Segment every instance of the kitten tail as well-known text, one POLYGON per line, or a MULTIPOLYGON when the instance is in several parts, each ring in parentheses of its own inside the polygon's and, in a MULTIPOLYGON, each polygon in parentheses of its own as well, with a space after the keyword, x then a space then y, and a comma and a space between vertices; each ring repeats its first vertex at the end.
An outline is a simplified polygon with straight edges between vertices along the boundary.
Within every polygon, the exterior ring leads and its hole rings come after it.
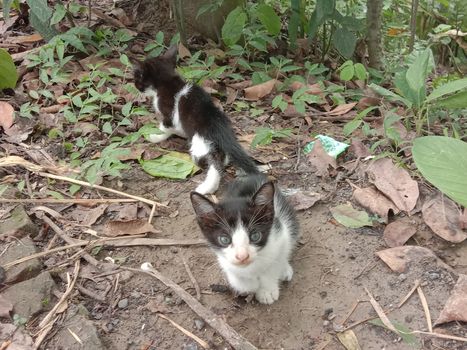
POLYGON ((224 133, 226 132, 215 135, 217 136, 221 136, 218 141, 221 146, 222 150, 229 156, 231 162, 236 166, 240 168, 248 174, 260 174, 259 170, 252 158, 248 155, 238 142, 232 132, 224 133))

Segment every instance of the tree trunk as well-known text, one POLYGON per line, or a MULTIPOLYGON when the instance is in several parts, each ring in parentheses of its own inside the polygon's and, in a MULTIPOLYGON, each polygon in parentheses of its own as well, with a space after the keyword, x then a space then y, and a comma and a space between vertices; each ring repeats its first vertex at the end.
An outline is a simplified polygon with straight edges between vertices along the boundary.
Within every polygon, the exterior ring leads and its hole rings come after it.
POLYGON ((417 17, 418 8, 419 4, 419 0, 412 0, 411 13, 410 31, 409 48, 409 52, 412 52, 414 47, 415 37, 416 33, 417 17))
POLYGON ((204 37, 220 42, 220 35, 222 26, 227 15, 237 6, 244 4, 245 0, 223 0, 220 8, 213 12, 207 12, 197 18, 198 11, 201 6, 208 3, 216 2, 212 0, 194 0, 190 1, 178 0, 142 0, 138 1, 130 0, 121 0, 117 2, 117 6, 125 10, 128 15, 132 14, 139 32, 145 32, 153 35, 159 31, 163 31, 168 41, 179 30, 182 40, 195 34, 200 34, 204 37))
POLYGON ((382 23, 381 16, 382 14, 383 0, 367 0, 367 41, 369 60, 369 66, 376 69, 382 69, 382 39, 381 31, 382 23))

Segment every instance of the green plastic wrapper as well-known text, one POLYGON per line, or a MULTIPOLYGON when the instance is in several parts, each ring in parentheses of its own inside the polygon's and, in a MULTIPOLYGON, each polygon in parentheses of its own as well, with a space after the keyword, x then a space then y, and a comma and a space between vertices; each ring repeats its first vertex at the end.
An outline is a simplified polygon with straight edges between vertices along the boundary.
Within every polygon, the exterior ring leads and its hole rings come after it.
MULTIPOLYGON (((349 146, 348 144, 340 142, 328 136, 322 135, 317 135, 315 138, 319 140, 327 154, 335 158, 340 154, 346 150, 349 146)), ((303 150, 306 155, 311 152, 316 141, 312 141, 305 146, 303 150)))

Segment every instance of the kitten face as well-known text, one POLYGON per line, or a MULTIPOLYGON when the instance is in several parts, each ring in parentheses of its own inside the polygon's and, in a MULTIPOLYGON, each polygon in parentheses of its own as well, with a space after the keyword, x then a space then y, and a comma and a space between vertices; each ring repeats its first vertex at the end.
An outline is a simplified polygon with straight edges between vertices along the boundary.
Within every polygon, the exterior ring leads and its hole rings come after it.
POLYGON ((135 63, 134 70, 134 83, 137 89, 142 92, 145 92, 149 89, 156 89, 169 81, 176 75, 175 67, 176 63, 177 46, 173 46, 167 50, 164 54, 158 57, 147 59, 143 62, 135 63))
POLYGON ((242 266, 247 266, 256 260, 261 249, 267 244, 274 220, 274 186, 270 181, 261 186, 251 199, 241 198, 229 199, 218 204, 212 202, 204 196, 195 192, 191 192, 191 200, 197 216, 198 223, 203 233, 216 253, 222 256, 233 265, 242 266))

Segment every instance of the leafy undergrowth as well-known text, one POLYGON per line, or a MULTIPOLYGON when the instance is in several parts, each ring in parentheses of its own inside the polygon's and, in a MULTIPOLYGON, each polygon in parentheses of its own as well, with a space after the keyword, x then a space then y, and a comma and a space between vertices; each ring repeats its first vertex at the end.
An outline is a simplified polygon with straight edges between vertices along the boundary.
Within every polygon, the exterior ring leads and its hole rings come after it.
MULTIPOLYGON (((191 44, 188 48, 179 43, 178 36, 168 39, 160 31, 153 40, 143 38, 129 28, 114 28, 100 20, 88 26, 82 7, 76 7, 73 27, 55 36, 47 43, 28 26, 4 31, 11 57, 1 48, 0 57, 7 56, 5 68, 10 71, 14 60, 19 77, 8 76, 7 86, 16 86, 15 91, 4 90, 5 101, 0 102, 0 126, 3 130, 0 146, 2 159, 0 195, 7 198, 80 198, 82 187, 78 184, 47 181, 34 175, 34 164, 45 171, 96 184, 119 177, 131 168, 140 167, 152 176, 183 180, 201 170, 190 161, 185 143, 175 138, 155 147, 146 140, 147 135, 158 132, 157 121, 146 98, 137 91, 132 82, 132 61, 159 55, 170 45, 178 45, 180 74, 188 80, 200 84, 211 94, 213 99, 231 118, 240 140, 259 163, 272 166, 271 174, 277 178, 291 173, 316 175, 323 183, 330 179, 337 184, 346 179, 353 190, 353 201, 367 211, 356 209, 350 204, 333 205, 330 212, 338 223, 350 228, 384 226, 384 239, 389 249, 381 251, 382 259, 396 273, 398 255, 392 250, 404 245, 414 233, 406 222, 406 216, 421 213, 425 222, 435 234, 452 243, 465 241, 466 211, 461 214, 457 204, 444 196, 420 196, 420 188, 427 188, 419 172, 455 202, 466 206, 465 170, 452 164, 465 156, 465 142, 457 140, 455 145, 443 138, 428 139, 418 138, 412 159, 412 142, 423 134, 452 136, 462 140, 467 128, 464 114, 466 78, 437 84, 431 49, 419 50, 409 57, 395 77, 393 88, 383 75, 366 69, 362 64, 347 60, 334 68, 289 54, 269 56, 266 49, 273 43, 266 33, 277 30, 275 23, 267 23, 259 41, 251 32, 242 47, 228 21, 222 33, 227 47, 223 50, 206 45, 191 44), (350 145, 349 150, 330 153, 324 135, 350 145), (450 173, 449 179, 432 161, 437 159, 450 173), (459 159, 452 155, 461 151, 459 159)), ((306 210, 318 200, 303 190, 291 195, 298 210, 306 210)), ((395 324, 396 333, 413 342, 405 325, 395 324)), ((65 14, 58 7, 53 20, 63 24, 65 14)), ((450 313, 442 322, 458 320, 450 313)), ((378 326, 389 328, 386 323, 372 322, 378 326)), ((237 13, 237 20, 248 20, 237 13)))

